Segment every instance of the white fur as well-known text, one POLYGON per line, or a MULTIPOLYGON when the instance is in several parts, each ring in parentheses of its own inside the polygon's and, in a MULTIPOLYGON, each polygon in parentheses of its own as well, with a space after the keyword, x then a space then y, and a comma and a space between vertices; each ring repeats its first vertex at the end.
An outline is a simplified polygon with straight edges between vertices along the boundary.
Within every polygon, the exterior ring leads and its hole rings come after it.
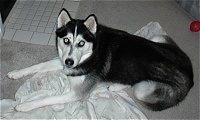
POLYGON ((97 30, 97 24, 95 19, 94 16, 91 16, 88 18, 87 19, 84 23, 84 24, 88 29, 91 33, 95 34, 97 30))
POLYGON ((59 15, 58 17, 57 24, 58 22, 57 27, 60 28, 65 25, 70 21, 72 20, 70 18, 66 11, 63 10, 59 15))
POLYGON ((50 71, 63 69, 63 67, 62 63, 59 58, 57 58, 46 62, 35 65, 32 66, 24 69, 18 70, 13 71, 8 73, 7 76, 12 79, 18 79, 24 76, 35 73, 40 72, 45 72, 50 71))
MULTIPOLYGON (((93 44, 89 42, 88 42, 84 39, 82 35, 78 34, 79 35, 73 35, 72 33, 68 33, 67 35, 62 38, 58 38, 58 48, 59 56, 62 61, 63 64, 65 64, 65 60, 69 58, 74 60, 74 65, 71 67, 75 67, 83 62, 91 56, 93 51, 92 52, 93 44), (77 45, 81 40, 84 41, 85 41, 85 45, 83 47, 79 48, 78 49, 77 45), (71 43, 70 42, 70 47, 69 45, 65 45, 63 41, 64 38, 68 38, 69 39, 71 43), (71 54, 70 53, 69 55, 70 51, 72 51, 71 54)), ((75 34, 77 34, 76 31, 75 34)), ((77 27, 76 28, 77 30, 77 27)))
POLYGON ((86 60, 92 55, 92 51, 82 56, 79 63, 80 64, 84 62, 86 60))
POLYGON ((77 26, 75 26, 74 36, 73 43, 76 39, 77 35, 77 26))
POLYGON ((65 37, 62 38, 68 38, 72 44, 73 42, 74 44, 74 39, 75 39, 72 33, 68 33, 65 37))
POLYGON ((143 101, 147 100, 145 98, 152 94, 155 90, 156 88, 156 84, 155 83, 151 81, 147 82, 148 81, 144 81, 140 82, 135 85, 134 85, 133 89, 134 87, 134 93, 135 97, 139 100, 143 101))
POLYGON ((152 40, 150 41, 161 43, 167 43, 166 39, 164 37, 160 36, 155 36, 149 40, 152 40))

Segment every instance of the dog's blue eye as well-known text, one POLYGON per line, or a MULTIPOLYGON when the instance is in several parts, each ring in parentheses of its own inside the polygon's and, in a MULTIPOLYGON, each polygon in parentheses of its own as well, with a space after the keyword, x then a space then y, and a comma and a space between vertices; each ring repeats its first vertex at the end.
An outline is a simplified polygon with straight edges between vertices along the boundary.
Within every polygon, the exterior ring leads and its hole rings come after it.
POLYGON ((85 43, 84 41, 80 41, 78 44, 78 47, 83 47, 85 43))
POLYGON ((64 38, 63 40, 65 44, 69 45, 70 44, 70 40, 68 38, 64 38))

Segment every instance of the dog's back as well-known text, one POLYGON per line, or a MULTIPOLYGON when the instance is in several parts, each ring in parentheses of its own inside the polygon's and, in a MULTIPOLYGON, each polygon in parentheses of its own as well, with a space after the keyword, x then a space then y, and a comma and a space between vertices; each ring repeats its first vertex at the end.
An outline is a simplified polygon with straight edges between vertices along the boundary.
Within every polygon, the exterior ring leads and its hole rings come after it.
POLYGON ((176 104, 180 101, 184 99, 190 89, 193 85, 193 75, 192 66, 190 61, 186 54, 172 41, 166 36, 162 37, 169 43, 159 43, 153 42, 143 38, 137 36, 131 35, 125 32, 112 29, 101 26, 103 28, 100 32, 99 37, 97 33, 97 37, 99 40, 102 48, 100 48, 101 52, 101 60, 106 61, 110 61, 105 64, 103 62, 102 66, 106 66, 108 70, 108 64, 109 62, 109 69, 105 74, 105 71, 102 71, 103 77, 107 81, 117 82, 122 84, 135 85, 135 91, 134 91, 136 98, 146 105, 148 107, 154 110, 161 110, 167 108, 176 104))

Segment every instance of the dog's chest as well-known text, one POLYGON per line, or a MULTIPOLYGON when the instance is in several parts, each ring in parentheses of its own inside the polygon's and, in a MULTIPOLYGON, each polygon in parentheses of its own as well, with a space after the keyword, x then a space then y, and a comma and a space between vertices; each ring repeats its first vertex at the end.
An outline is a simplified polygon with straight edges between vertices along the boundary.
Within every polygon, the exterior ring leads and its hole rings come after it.
POLYGON ((83 76, 75 76, 71 77, 73 76, 69 76, 70 79, 69 80, 71 87, 69 88, 73 89, 79 86, 83 86, 82 85, 85 79, 85 75, 81 75, 83 76))

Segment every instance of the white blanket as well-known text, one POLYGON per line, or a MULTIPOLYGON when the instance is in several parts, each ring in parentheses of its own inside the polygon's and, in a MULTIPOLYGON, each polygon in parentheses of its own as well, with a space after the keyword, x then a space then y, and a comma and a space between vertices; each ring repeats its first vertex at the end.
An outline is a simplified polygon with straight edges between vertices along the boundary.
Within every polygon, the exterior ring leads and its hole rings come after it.
MULTIPOLYGON (((70 92, 70 84, 69 79, 78 80, 84 79, 81 77, 69 77, 65 75, 62 71, 51 71, 53 72, 39 73, 35 75, 31 78, 26 81, 18 90, 15 95, 15 101, 11 99, 4 99, 0 101, 1 105, 1 114, 0 119, 71 119, 81 118, 90 119, 120 119, 118 118, 125 119, 147 119, 145 115, 141 111, 137 105, 134 101, 118 84, 102 83, 97 86, 87 99, 77 101, 60 105, 47 106, 42 108, 35 109, 28 112, 17 112, 14 108, 17 104, 26 102, 38 99, 42 99, 48 96, 61 95, 70 92), (118 88, 111 90, 107 88, 111 88, 109 87, 118 88)), ((141 36, 149 39, 156 35, 161 34, 166 34, 166 33, 157 22, 151 22, 136 32, 135 35, 141 36)))

